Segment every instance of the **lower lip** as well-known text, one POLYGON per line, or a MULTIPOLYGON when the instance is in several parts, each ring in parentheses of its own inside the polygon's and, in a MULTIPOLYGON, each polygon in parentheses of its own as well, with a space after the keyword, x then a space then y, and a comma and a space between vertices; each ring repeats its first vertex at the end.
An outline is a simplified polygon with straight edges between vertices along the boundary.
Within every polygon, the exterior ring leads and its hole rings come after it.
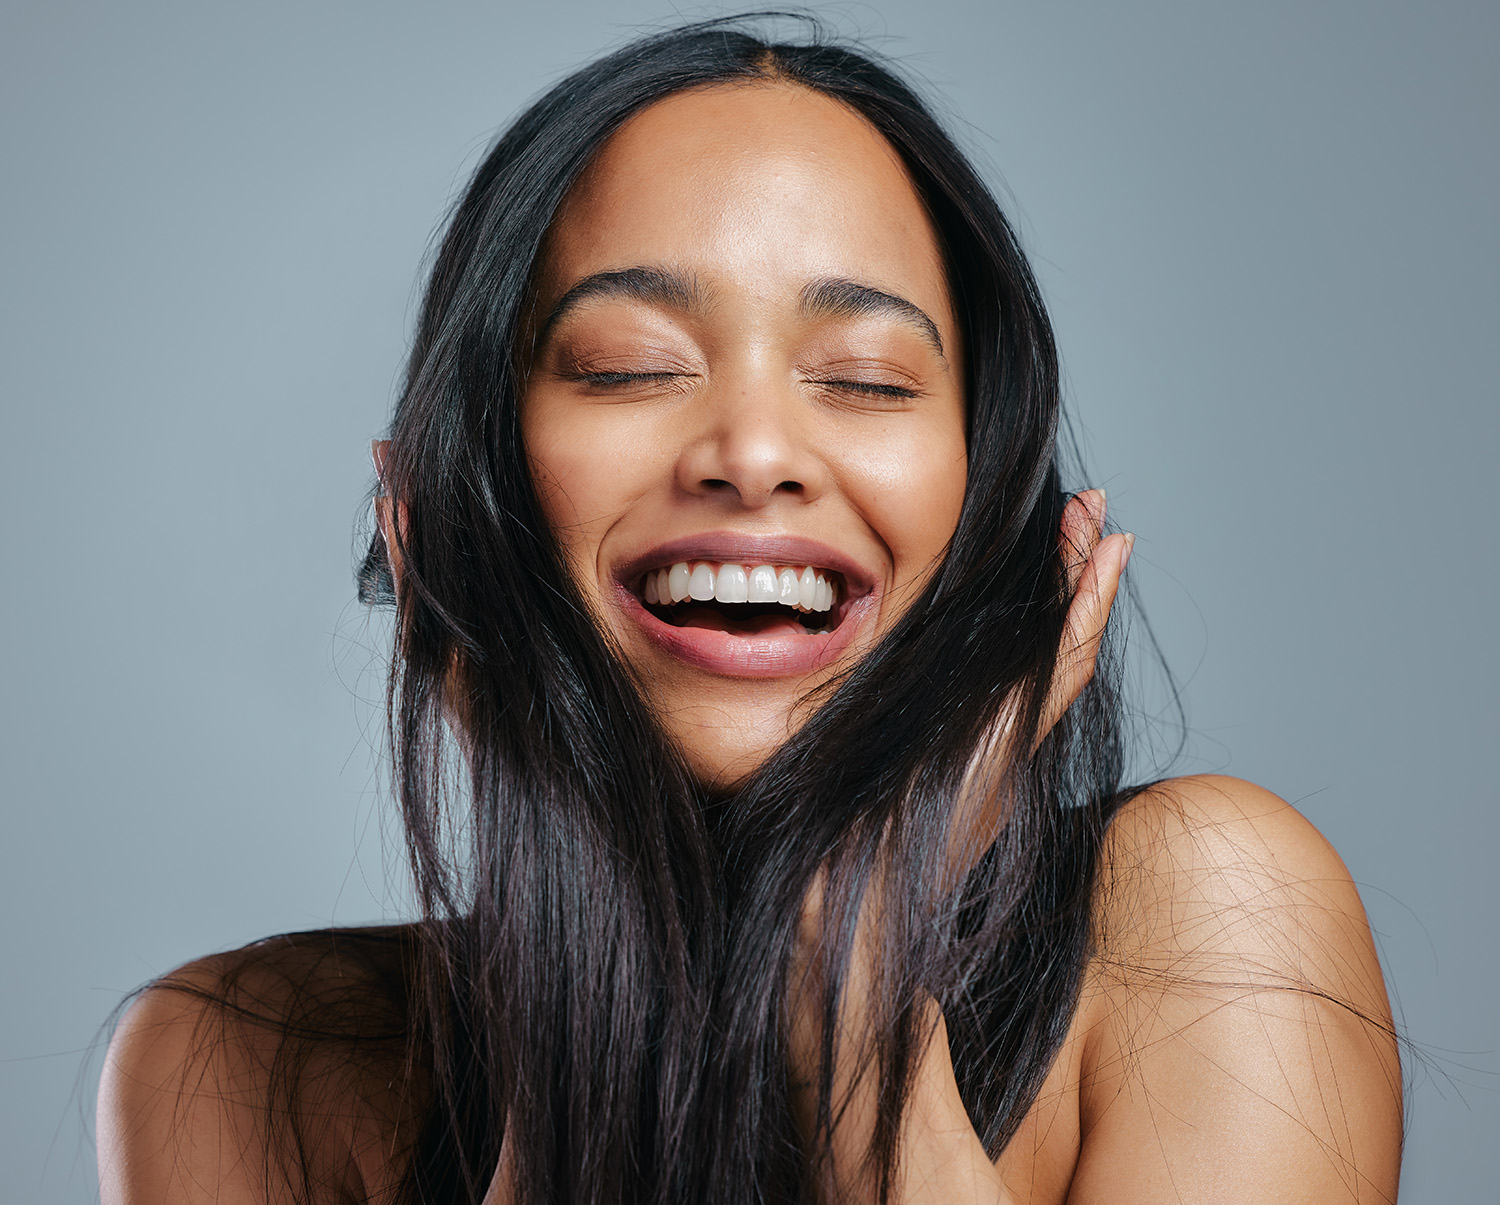
POLYGON ((826 633, 763 635, 741 635, 710 629, 674 626, 654 616, 630 590, 617 583, 617 596, 626 615, 659 647, 681 662, 711 673, 742 678, 768 678, 804 675, 826 666, 842 654, 851 641, 859 614, 867 608, 873 597, 869 594, 842 604, 845 610, 837 627, 826 633))

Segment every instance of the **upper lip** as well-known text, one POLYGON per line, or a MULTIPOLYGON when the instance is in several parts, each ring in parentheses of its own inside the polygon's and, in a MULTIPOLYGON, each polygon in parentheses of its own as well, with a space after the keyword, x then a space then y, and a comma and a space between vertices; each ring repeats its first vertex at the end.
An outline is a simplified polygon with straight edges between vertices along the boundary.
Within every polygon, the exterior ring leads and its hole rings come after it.
POLYGON ((785 566, 808 566, 836 571, 844 577, 850 597, 857 597, 873 590, 876 578, 871 570, 843 552, 819 541, 789 534, 775 535, 713 531, 677 538, 654 546, 620 563, 616 568, 617 579, 629 588, 645 571, 667 567, 678 562, 710 561, 751 566, 766 564, 785 566))

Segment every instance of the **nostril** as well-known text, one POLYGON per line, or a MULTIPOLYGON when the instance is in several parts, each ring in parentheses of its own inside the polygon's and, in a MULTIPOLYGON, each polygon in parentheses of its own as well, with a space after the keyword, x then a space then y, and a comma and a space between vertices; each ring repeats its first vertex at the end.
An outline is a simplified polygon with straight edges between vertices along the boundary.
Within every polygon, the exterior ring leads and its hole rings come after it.
POLYGON ((700 478, 697 488, 707 494, 736 494, 749 501, 764 502, 772 496, 784 493, 799 498, 807 493, 808 487, 804 482, 792 479, 783 480, 768 489, 753 482, 721 478, 700 478))

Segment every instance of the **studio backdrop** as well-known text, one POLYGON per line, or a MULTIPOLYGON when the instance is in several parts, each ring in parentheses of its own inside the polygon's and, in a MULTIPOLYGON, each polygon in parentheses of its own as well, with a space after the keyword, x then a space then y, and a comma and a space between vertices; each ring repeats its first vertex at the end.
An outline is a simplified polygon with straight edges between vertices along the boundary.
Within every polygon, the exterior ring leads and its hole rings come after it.
MULTIPOLYGON (((10 0, 0 9, 0 374, 4 649, 0 672, 0 1199, 82 1205, 96 1195, 90 1127, 100 1028, 125 992, 186 959, 279 931, 409 916, 398 833, 381 766, 381 693, 389 621, 354 602, 354 538, 371 479, 367 445, 388 419, 429 237, 490 137, 522 104, 574 65, 641 29, 685 15, 666 0, 547 4, 10 0)), ((861 35, 926 82, 1000 192, 1035 264, 1058 330, 1070 407, 1092 471, 1118 524, 1140 534, 1130 572, 1183 693, 1189 739, 1175 762, 1171 712, 1158 680, 1141 684, 1142 772, 1218 770, 1255 780, 1291 800, 1330 837, 1363 889, 1407 1036, 1411 1107, 1404 1201, 1492 1202, 1500 1175, 1500 978, 1495 611, 1496 340, 1500 271, 1500 5, 1444 0, 1390 4, 1026 3, 886 0, 814 8, 839 33, 861 35)))

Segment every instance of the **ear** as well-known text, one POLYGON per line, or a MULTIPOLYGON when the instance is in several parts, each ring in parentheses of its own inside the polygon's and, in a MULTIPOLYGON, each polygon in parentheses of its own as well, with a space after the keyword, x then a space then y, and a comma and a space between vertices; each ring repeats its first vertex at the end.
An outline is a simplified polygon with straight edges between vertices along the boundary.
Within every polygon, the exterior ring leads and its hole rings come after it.
POLYGON ((397 538, 398 526, 400 535, 403 539, 408 529, 406 502, 394 499, 390 494, 386 476, 386 469, 392 441, 376 439, 371 443, 371 456, 379 484, 374 501, 375 519, 380 529, 388 563, 398 598, 400 593, 401 559, 401 543, 397 538))
POLYGON ((371 455, 373 466, 380 484, 378 496, 386 496, 388 492, 386 487, 385 476, 385 471, 392 441, 388 439, 376 439, 371 441, 371 455))

